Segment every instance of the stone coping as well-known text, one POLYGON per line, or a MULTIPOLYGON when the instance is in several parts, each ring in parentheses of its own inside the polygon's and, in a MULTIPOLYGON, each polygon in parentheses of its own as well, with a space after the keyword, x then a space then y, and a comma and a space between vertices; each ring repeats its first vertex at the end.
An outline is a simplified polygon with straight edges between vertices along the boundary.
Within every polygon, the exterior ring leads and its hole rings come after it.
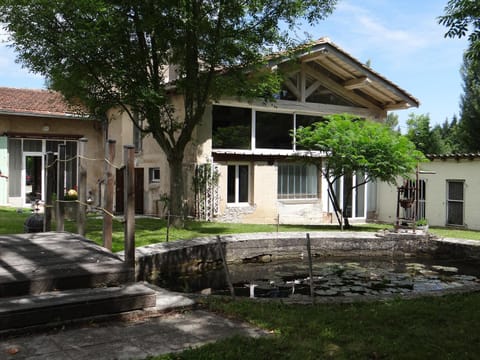
MULTIPOLYGON (((409 232, 394 233, 389 231, 369 232, 351 232, 329 231, 313 232, 309 233, 312 245, 312 252, 324 249, 329 246, 341 252, 347 250, 344 256, 380 256, 384 253, 390 255, 421 256, 430 255, 456 258, 461 259, 480 259, 480 241, 449 238, 438 238, 419 230, 415 233, 409 232)), ((209 262, 218 264, 219 255, 217 237, 213 236, 148 245, 136 249, 136 272, 137 280, 152 280, 167 269, 163 266, 177 265, 181 263, 187 263, 191 266, 202 265, 209 262)), ((251 233, 224 235, 220 236, 222 245, 228 262, 236 262, 253 254, 262 254, 275 252, 270 246, 276 246, 277 255, 296 254, 300 251, 305 252, 305 240, 307 232, 281 232, 277 233, 251 233)), ((475 292, 480 290, 480 284, 462 286, 456 288, 412 293, 334 297, 315 297, 315 303, 372 301, 386 300, 398 298, 407 299, 428 296, 440 296, 456 293, 475 292)), ((307 296, 277 299, 253 299, 257 301, 282 301, 286 303, 312 303, 312 299, 307 296)), ((182 267, 191 271, 192 267, 182 267)), ((198 297, 194 293, 188 296, 198 297)))

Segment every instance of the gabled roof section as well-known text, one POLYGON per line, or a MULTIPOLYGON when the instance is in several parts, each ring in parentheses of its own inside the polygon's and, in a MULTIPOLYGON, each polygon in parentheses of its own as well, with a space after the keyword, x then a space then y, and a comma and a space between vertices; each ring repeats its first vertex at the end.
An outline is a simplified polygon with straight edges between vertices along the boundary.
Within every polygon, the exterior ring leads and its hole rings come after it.
MULTIPOLYGON (((377 108, 387 111, 392 110, 406 109, 412 107, 419 107, 420 101, 403 89, 358 60, 325 37, 305 46, 296 53, 296 58, 298 58, 308 73, 316 77, 321 82, 329 84, 330 90, 360 105, 371 104, 377 108)), ((280 59, 270 61, 274 63, 289 61, 285 58, 280 59)))
POLYGON ((86 113, 86 109, 79 105, 75 106, 68 103, 64 97, 60 93, 48 90, 32 89, 20 89, 16 88, 0 87, 0 114, 4 114, 30 116, 53 117, 70 118, 74 117, 79 118, 88 118, 88 114, 86 113))

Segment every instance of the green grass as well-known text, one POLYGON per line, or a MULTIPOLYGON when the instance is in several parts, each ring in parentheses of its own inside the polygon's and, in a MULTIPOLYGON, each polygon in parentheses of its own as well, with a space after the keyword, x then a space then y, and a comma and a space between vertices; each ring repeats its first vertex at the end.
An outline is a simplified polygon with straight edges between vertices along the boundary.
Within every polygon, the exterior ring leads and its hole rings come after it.
POLYGON ((158 360, 189 359, 199 360, 204 359, 214 360, 237 359, 247 360, 274 359, 477 359, 480 349, 480 312, 478 308, 480 293, 463 295, 452 295, 440 298, 425 298, 410 300, 394 300, 386 302, 343 304, 299 305, 289 305, 278 303, 255 302, 247 300, 207 299, 205 305, 208 309, 249 322, 270 331, 274 335, 256 339, 236 337, 177 354, 171 354, 153 358, 158 360))
MULTIPOLYGON (((184 227, 180 229, 170 227, 168 237, 170 242, 181 239, 191 239, 196 237, 222 235, 238 233, 289 231, 309 232, 329 230, 338 231, 338 226, 332 225, 312 226, 282 225, 278 226, 267 224, 244 224, 186 221, 184 227)), ((151 218, 137 218, 135 226, 136 246, 142 246, 167 241, 167 223, 165 219, 151 218)), ((29 209, 24 209, 20 212, 13 208, 0 207, 0 234, 8 234, 23 233, 25 219, 32 214, 29 209)), ((476 231, 448 228, 431 227, 429 232, 441 237, 448 237, 480 240, 480 231, 476 231)), ((90 215, 87 220, 87 232, 86 237, 102 245, 102 232, 103 222, 101 217, 90 215)), ((123 225, 119 217, 113 221, 112 248, 114 252, 123 250, 123 225)), ((354 226, 348 231, 377 231, 381 229, 392 229, 392 225, 378 224, 363 224, 354 226)), ((76 232, 76 224, 71 221, 65 221, 65 231, 76 232)), ((54 223, 51 229, 55 229, 54 223)))

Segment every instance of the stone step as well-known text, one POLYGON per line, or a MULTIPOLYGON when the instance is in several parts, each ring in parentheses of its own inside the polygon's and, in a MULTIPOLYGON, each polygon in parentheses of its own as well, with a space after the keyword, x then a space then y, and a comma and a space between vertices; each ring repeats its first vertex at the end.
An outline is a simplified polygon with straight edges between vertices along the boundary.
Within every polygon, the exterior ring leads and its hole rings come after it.
POLYGON ((93 288, 115 286, 132 281, 134 276, 133 269, 128 268, 122 261, 113 261, 112 262, 90 263, 84 263, 78 266, 74 263, 70 264, 63 263, 50 265, 48 268, 31 266, 30 265, 18 266, 11 270, 8 266, 3 267, 0 272, 0 298, 7 297, 40 294, 46 292, 61 290, 67 290, 81 288, 93 288))
POLYGON ((134 283, 120 286, 88 289, 79 289, 47 292, 41 294, 11 297, 0 298, 0 332, 53 323, 63 323, 68 321, 98 316, 110 315, 149 308, 156 306, 156 294, 154 290, 141 283, 134 283))

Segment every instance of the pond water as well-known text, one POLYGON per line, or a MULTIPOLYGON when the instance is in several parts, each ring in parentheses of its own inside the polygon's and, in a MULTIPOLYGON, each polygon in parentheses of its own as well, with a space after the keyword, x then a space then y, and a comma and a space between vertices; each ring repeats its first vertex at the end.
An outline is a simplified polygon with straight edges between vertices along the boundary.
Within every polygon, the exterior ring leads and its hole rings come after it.
MULTIPOLYGON (((480 273, 477 262, 441 260, 426 258, 403 258, 399 259, 385 258, 362 258, 358 259, 344 258, 313 258, 313 282, 315 297, 346 297, 371 295, 376 296, 415 293, 426 293, 458 288, 480 284, 480 273)), ((242 264, 229 264, 229 269, 236 296, 272 298, 301 297, 310 296, 310 282, 307 259, 295 259, 271 261, 267 258, 261 262, 242 264)), ((203 292, 222 295, 230 295, 225 273, 222 264, 217 264, 215 268, 208 271, 186 274, 172 273, 158 281, 158 285, 174 291, 191 292, 203 292)))

